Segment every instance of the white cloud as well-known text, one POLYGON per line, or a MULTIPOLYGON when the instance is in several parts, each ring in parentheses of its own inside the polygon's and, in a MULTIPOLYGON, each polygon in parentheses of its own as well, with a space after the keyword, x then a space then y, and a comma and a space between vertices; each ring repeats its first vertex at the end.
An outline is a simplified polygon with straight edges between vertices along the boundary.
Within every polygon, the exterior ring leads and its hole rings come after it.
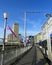
POLYGON ((37 25, 33 25, 34 28, 37 28, 37 25))
MULTIPOLYGON (((27 24, 32 24, 32 26, 35 22, 35 21, 27 18, 26 21, 27 24)), ((24 18, 22 18, 21 19, 24 23, 24 18)))
POLYGON ((31 30, 27 31, 27 35, 35 35, 40 32, 38 31, 29 31, 31 30))
POLYGON ((27 24, 34 24, 36 22, 34 20, 28 19, 27 20, 27 24))

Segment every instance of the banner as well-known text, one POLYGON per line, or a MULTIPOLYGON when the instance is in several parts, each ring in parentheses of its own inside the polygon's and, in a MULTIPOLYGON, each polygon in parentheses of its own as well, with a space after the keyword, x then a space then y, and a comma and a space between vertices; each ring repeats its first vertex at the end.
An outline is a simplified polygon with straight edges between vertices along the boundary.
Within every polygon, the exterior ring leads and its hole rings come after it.
POLYGON ((9 25, 7 28, 7 29, 11 31, 12 35, 15 35, 13 36, 17 38, 16 34, 14 33, 10 27, 9 25))

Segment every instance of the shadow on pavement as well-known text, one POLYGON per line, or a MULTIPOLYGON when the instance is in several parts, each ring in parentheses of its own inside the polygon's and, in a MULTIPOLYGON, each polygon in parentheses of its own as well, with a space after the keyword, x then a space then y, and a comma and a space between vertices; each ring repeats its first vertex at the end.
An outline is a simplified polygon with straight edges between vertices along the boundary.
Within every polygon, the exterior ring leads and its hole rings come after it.
MULTIPOLYGON (((37 49, 35 45, 30 52, 26 55, 25 56, 23 60, 20 61, 22 62, 18 62, 20 63, 16 65, 49 65, 46 60, 45 58, 44 58, 37 60, 38 56, 37 58, 37 49), (32 54, 33 52, 33 56, 32 54), (25 61, 25 59, 26 59, 26 60, 25 61), (32 60, 31 61, 31 59, 32 59, 32 60)), ((39 51, 39 50, 38 49, 38 51, 39 51)))
MULTIPOLYGON (((45 59, 39 59, 41 60, 37 63, 35 64, 38 65, 46 65, 47 62, 46 61, 45 59)), ((49 64, 47 64, 47 65, 48 65, 49 64)))

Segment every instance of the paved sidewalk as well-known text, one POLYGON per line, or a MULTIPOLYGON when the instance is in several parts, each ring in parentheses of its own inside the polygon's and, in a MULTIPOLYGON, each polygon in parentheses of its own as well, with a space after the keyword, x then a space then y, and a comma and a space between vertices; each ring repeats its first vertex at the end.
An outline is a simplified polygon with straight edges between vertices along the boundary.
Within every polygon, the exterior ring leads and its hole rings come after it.
POLYGON ((38 48, 34 46, 23 58, 15 65, 48 65, 48 64, 45 59, 39 48, 38 48))

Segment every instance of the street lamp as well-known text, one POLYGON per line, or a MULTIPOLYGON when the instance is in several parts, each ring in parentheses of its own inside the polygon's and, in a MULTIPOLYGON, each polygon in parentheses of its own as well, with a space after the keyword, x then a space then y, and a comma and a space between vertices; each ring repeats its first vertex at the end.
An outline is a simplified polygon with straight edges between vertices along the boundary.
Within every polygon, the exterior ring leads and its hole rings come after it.
POLYGON ((4 24, 4 37, 3 42, 2 53, 2 58, 1 65, 4 65, 4 58, 5 48, 5 44, 6 32, 7 21, 8 15, 7 13, 4 13, 4 21, 5 19, 4 24))
POLYGON ((3 44, 4 42, 3 47, 3 51, 5 48, 4 49, 5 45, 5 44, 6 32, 7 21, 8 15, 7 13, 4 13, 4 21, 5 19, 4 24, 4 37, 3 44))

